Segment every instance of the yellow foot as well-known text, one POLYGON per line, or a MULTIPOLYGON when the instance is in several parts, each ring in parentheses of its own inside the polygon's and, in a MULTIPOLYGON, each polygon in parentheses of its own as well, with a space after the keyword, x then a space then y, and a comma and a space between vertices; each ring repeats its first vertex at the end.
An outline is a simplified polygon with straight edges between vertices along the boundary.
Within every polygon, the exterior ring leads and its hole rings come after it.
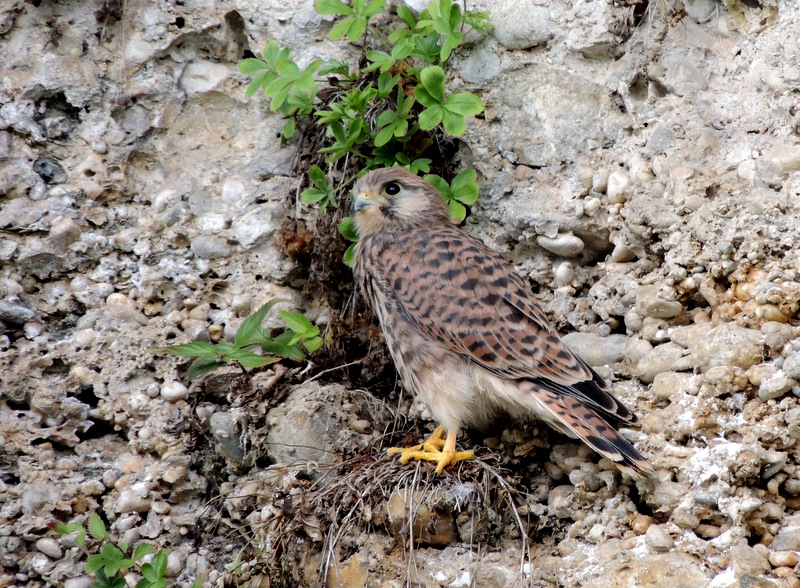
POLYGON ((457 430, 451 431, 445 439, 445 428, 440 424, 430 437, 421 444, 407 448, 393 447, 388 449, 388 456, 400 455, 400 462, 405 464, 412 460, 437 461, 436 475, 441 473, 445 467, 460 461, 474 458, 474 451, 456 451, 456 444, 457 430))

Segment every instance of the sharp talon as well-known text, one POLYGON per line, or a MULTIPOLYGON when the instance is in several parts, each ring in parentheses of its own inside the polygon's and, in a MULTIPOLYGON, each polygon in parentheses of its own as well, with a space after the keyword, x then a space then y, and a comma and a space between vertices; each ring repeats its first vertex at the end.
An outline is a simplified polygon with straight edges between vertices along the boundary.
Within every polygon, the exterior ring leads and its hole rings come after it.
POLYGON ((445 428, 440 425, 427 440, 420 444, 409 448, 392 447, 387 450, 388 456, 400 455, 400 462, 405 464, 412 460, 437 461, 436 474, 440 474, 444 468, 457 462, 474 458, 474 451, 456 451, 455 447, 457 431, 450 432, 445 439, 445 428))

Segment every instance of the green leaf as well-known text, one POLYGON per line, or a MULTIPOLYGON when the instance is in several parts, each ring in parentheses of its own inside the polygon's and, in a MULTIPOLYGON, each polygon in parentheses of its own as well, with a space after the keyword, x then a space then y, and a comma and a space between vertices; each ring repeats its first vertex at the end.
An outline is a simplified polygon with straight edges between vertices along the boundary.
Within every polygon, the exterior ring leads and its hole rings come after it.
POLYGON ((212 371, 227 364, 227 362, 217 357, 204 357, 196 360, 192 363, 187 372, 187 379, 191 381, 199 376, 212 371))
POLYGON ((102 540, 106 538, 107 534, 106 528, 104 523, 100 516, 93 512, 88 519, 88 530, 91 535, 98 540, 102 540))
POLYGON ((239 63, 238 66, 239 71, 243 74, 248 75, 255 73, 268 68, 269 66, 265 61, 255 58, 246 58, 239 63))
POLYGON ((168 556, 170 552, 170 549, 165 549, 158 552, 152 559, 151 564, 153 568, 156 573, 158 579, 163 578, 167 565, 168 560, 168 556))
POLYGON ((451 184, 451 190, 454 198, 465 204, 470 205, 474 204, 477 200, 479 193, 479 189, 476 180, 476 171, 473 169, 467 169, 458 174, 453 180, 451 184))
POLYGON ((463 115, 451 112, 445 108, 442 108, 442 120, 445 131, 454 137, 459 136, 465 132, 466 128, 466 121, 463 115))
POLYGON ((392 76, 389 72, 384 72, 379 76, 378 85, 378 97, 383 98, 389 95, 394 87, 400 79, 399 75, 392 76))
POLYGON ((420 73, 420 80, 422 85, 430 96, 438 103, 444 102, 445 80, 445 75, 443 69, 437 66, 430 66, 423 69, 420 73))
POLYGON ((286 299, 275 298, 262 306, 254 313, 247 317, 242 323, 238 329, 234 337, 234 345, 238 347, 243 347, 252 343, 252 339, 259 333, 264 319, 270 310, 277 304, 289 301, 286 299))
POLYGON ((301 201, 307 204, 315 204, 328 197, 328 193, 315 189, 305 189, 301 194, 301 201))
POLYGON ((132 558, 135 562, 139 560, 146 555, 153 552, 154 548, 153 545, 146 543, 139 543, 134 550, 132 558))
POLYGON ((448 206, 450 213, 451 219, 459 223, 465 219, 466 213, 466 208, 462 204, 455 200, 449 200, 448 206))
POLYGON ((468 93, 458 93, 452 95, 445 101, 444 106, 448 111, 466 116, 473 116, 479 114, 484 108, 484 103, 475 95, 468 93))
POLYGON ((117 561, 121 560, 124 554, 114 545, 111 543, 104 543, 101 549, 100 554, 105 558, 106 562, 110 562, 117 561))
POLYGON ((309 168, 308 173, 309 177, 314 184, 321 190, 327 190, 327 179, 325 174, 318 165, 313 165, 309 168))
POLYGON ((357 242, 359 238, 355 228, 355 219, 352 217, 345 217, 336 225, 340 233, 347 240, 353 242, 357 242))
POLYGON ((339 22, 333 26, 330 32, 329 36, 332 41, 335 41, 343 37, 348 31, 352 22, 354 21, 353 17, 348 17, 339 22))
POLYGON ((256 75, 252 80, 248 86, 245 93, 246 97, 250 97, 254 95, 261 87, 264 83, 270 73, 270 72, 265 71, 256 75))
POLYGON ((355 42, 359 40, 364 33, 366 29, 366 25, 367 21, 363 18, 357 18, 352 21, 352 23, 348 29, 347 35, 350 42, 355 42))
POLYGON ((412 52, 414 47, 412 41, 409 39, 399 39, 392 50, 391 56, 397 61, 405 59, 410 56, 412 52))
POLYGON ((374 145, 377 147, 383 146, 391 140, 394 135, 395 128, 392 124, 391 126, 386 126, 377 133, 374 138, 374 145))
POLYGON ((249 351, 247 351, 240 357, 233 358, 241 364, 245 368, 250 368, 263 367, 280 361, 280 357, 268 356, 261 356, 249 351))
POLYGON ((390 55, 381 51, 367 51, 366 54, 367 59, 373 63, 362 70, 365 72, 373 71, 379 68, 381 72, 385 72, 393 66, 396 60, 390 55))
POLYGON ((437 175, 433 174, 424 175, 424 179, 435 187, 443 197, 448 201, 450 197, 450 187, 446 180, 437 175))
POLYGON ((161 348, 154 348, 147 351, 158 354, 167 354, 188 357, 200 357, 216 355, 217 353, 216 347, 209 343, 197 341, 194 342, 161 348))
POLYGON ((443 108, 440 106, 433 106, 435 107, 428 108, 420 113, 418 119, 420 128, 423 130, 432 130, 441 122, 443 114, 443 108))
POLYGON ((282 131, 281 136, 283 140, 287 140, 291 139, 294 135, 296 130, 296 124, 294 118, 288 118, 286 122, 282 131))
POLYGON ((356 244, 354 243, 349 246, 345 252, 343 256, 343 261, 348 267, 353 268, 355 259, 355 248, 356 244))
POLYGON ((406 6, 401 4, 397 8, 397 14, 405 23, 410 29, 415 29, 416 23, 413 12, 406 6))
POLYGON ((345 16, 348 15, 352 16, 356 14, 354 12, 350 7, 339 0, 317 0, 315 4, 315 8, 318 13, 322 15, 341 15, 345 16))
POLYGON ((430 164, 433 160, 426 158, 417 158, 410 163, 409 169, 412 173, 416 174, 419 172, 429 173, 430 169, 430 164))
POLYGON ((303 340, 303 345, 309 353, 312 353, 319 349, 323 345, 323 341, 322 337, 317 336, 312 338, 303 340))
POLYGON ((285 358, 300 361, 305 357, 299 346, 290 344, 295 335, 292 331, 288 331, 268 341, 265 341, 262 345, 262 349, 266 352, 275 354, 285 358))
POLYGON ((366 7, 363 11, 362 14, 367 17, 373 16, 383 11, 385 6, 385 0, 372 0, 366 7))
POLYGON ((89 556, 84 566, 84 571, 90 574, 102 568, 106 563, 104 556, 100 554, 95 554, 89 556))
POLYGON ((295 313, 282 310, 279 310, 279 313, 289 328, 295 333, 305 333, 314 327, 307 317, 300 313, 295 313))
MULTIPOLYGON (((440 52, 439 37, 438 33, 433 32, 425 36, 416 34, 411 37, 414 47, 411 56, 429 63, 434 63, 438 57, 440 52)), ((421 20, 416 29, 420 30, 421 20)))

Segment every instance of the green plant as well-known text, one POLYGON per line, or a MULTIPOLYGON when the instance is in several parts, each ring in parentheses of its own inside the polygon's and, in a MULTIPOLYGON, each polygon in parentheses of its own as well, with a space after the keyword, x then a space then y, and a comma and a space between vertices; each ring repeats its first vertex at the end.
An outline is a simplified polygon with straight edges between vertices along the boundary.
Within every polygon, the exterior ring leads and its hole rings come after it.
MULTIPOLYGON (((96 580, 91 588, 126 588, 127 584, 124 575, 129 569, 138 568, 142 576, 135 588, 165 588, 168 584, 164 577, 169 553, 167 549, 156 552, 149 563, 143 563, 143 558, 153 552, 154 548, 151 544, 139 543, 130 555, 128 545, 123 542, 113 542, 109 537, 104 523, 98 514, 92 513, 88 520, 87 528, 77 521, 69 523, 56 522, 49 526, 58 534, 75 534, 75 542, 88 557, 84 567, 85 572, 95 575, 96 580), (87 529, 89 538, 87 543, 87 529)), ((203 580, 197 580, 191 587, 201 588, 203 580)))
POLYGON ((466 205, 470 206, 476 202, 478 197, 479 191, 476 182, 476 172, 472 169, 467 169, 458 174, 449 185, 445 180, 439 176, 432 174, 425 175, 424 179, 432 184, 440 193, 448 204, 451 217, 454 220, 459 222, 463 221, 466 215, 466 205))
MULTIPOLYGON (((441 147, 465 132, 468 117, 480 114, 485 106, 472 92, 449 92, 444 67, 454 51, 464 42, 464 30, 470 28, 485 34, 490 26, 487 13, 466 11, 451 0, 434 0, 417 17, 405 6, 398 6, 399 26, 386 37, 370 25, 371 18, 385 10, 385 0, 352 0, 351 4, 336 0, 317 0, 315 6, 320 14, 340 17, 329 33, 332 40, 344 38, 366 47, 368 36, 374 45, 364 52, 364 66, 353 70, 343 61, 314 61, 303 69, 293 62, 287 49, 281 49, 274 43, 267 44, 261 58, 244 59, 239 65, 240 72, 254 76, 247 90, 248 97, 260 90, 270 99, 270 107, 285 114, 288 120, 281 136, 287 140, 301 127, 305 136, 316 135, 323 145, 308 164, 309 188, 301 193, 302 202, 318 205, 321 212, 344 203, 357 170, 360 174, 381 166, 401 166, 415 173, 431 172, 432 155, 441 157, 441 147), (334 176, 349 178, 345 181, 328 181, 334 176)), ((466 213, 465 206, 475 203, 478 191, 473 171, 470 176, 458 176, 450 186, 440 177, 436 185, 447 201, 455 220, 462 221, 466 213)), ((348 241, 355 235, 351 224, 345 223, 344 232, 340 222, 340 230, 348 241)))
POLYGON ((264 319, 273 306, 287 300, 273 299, 243 321, 236 333, 233 342, 210 343, 197 341, 173 346, 151 349, 151 353, 160 353, 197 358, 188 369, 187 376, 189 380, 234 361, 244 372, 248 368, 261 367, 277 362, 284 358, 301 361, 305 356, 305 352, 312 353, 321 347, 326 341, 320 334, 320 328, 315 326, 302 314, 278 310, 288 329, 273 338, 270 329, 261 326, 264 319), (262 356, 251 350, 257 347, 268 354, 262 356))

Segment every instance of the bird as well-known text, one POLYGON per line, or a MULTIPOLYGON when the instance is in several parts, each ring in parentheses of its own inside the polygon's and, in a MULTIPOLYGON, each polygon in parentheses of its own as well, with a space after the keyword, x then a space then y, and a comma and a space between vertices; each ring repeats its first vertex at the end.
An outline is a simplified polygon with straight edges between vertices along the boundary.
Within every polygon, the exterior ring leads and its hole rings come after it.
POLYGON ((438 425, 429 439, 412 447, 390 447, 388 455, 400 455, 401 463, 417 460, 436 462, 436 475, 452 464, 474 458, 474 451, 459 451, 456 445, 458 433, 466 427, 484 427, 503 413, 516 420, 537 417, 558 431, 583 442, 634 478, 643 478, 653 470, 646 459, 612 425, 636 423, 636 416, 611 393, 609 383, 566 346, 537 302, 530 287, 503 256, 460 228, 451 218, 447 204, 433 185, 402 167, 389 167, 370 171, 358 179, 353 188, 354 223, 359 239, 355 248, 353 269, 355 281, 380 322, 384 337, 404 387, 425 404, 438 425))

